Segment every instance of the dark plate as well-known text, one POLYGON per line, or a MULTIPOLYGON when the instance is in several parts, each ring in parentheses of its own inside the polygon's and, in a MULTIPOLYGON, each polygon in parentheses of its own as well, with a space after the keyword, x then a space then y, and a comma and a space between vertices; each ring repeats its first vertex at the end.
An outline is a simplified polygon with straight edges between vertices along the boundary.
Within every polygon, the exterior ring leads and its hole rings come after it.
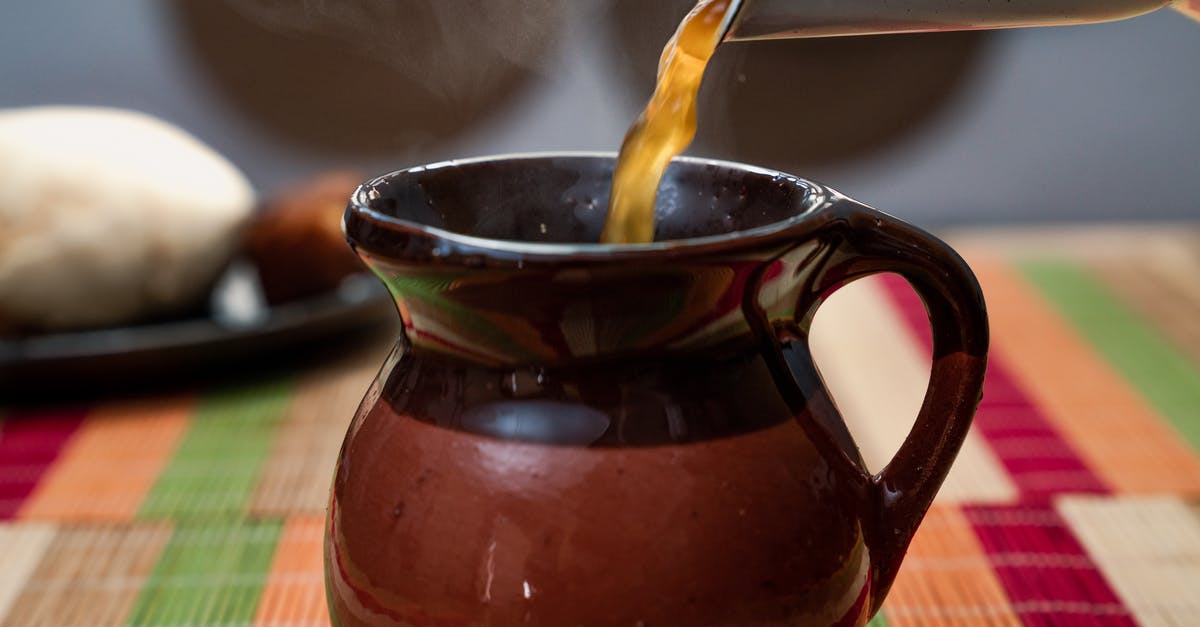
POLYGON ((397 316, 389 295, 377 278, 366 273, 349 277, 336 289, 316 296, 269 307, 263 305, 257 282, 243 264, 234 264, 213 290, 207 316, 126 327, 41 335, 0 341, 0 401, 21 400, 33 394, 45 401, 107 391, 118 393, 217 375, 235 375, 239 372, 288 365, 315 351, 326 352, 363 341, 365 334, 379 338, 397 316))

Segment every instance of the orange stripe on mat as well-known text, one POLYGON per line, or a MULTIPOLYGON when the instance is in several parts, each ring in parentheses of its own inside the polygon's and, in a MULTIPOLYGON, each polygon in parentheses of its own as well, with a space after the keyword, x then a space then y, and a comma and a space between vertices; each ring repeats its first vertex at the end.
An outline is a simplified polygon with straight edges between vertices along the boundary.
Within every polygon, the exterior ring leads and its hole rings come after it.
POLYGON ((19 512, 19 518, 62 521, 130 521, 173 453, 188 424, 196 400, 191 395, 108 404, 92 410, 85 422, 19 512))
POLYGON ((1200 494, 1200 461, 1147 402, 1061 317, 1005 263, 981 254, 967 257, 985 291, 992 330, 992 348, 1010 364, 1014 377, 1054 424, 1069 440, 1090 468, 1117 492, 1200 494))
POLYGON ((985 626, 989 627, 1018 626, 1022 624, 1012 608, 970 523, 959 508, 935 506, 930 511, 913 540, 895 583, 883 607, 883 612, 889 627, 985 626))
POLYGON ((322 543, 324 531, 324 518, 317 516, 292 517, 285 523, 259 603, 253 624, 262 627, 301 627, 305 626, 324 627, 330 625, 324 589, 322 543))

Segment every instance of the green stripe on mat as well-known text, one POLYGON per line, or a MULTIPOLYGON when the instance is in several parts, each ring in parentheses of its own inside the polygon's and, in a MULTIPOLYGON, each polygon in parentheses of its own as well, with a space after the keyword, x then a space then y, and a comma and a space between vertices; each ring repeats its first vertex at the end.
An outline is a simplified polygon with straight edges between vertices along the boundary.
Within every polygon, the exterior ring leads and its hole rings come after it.
POLYGON ((227 627, 251 624, 282 528, 282 522, 267 521, 182 527, 176 530, 137 599, 127 624, 140 626, 221 625, 227 627))
POLYGON ((238 516, 243 513, 279 425, 288 406, 294 388, 292 379, 276 379, 214 390, 202 398, 185 437, 143 503, 138 514, 140 518, 238 516))
POLYGON ((1195 449, 1200 450, 1200 370, 1165 337, 1080 266, 1067 261, 1023 261, 1019 265, 1025 275, 1095 348, 1167 418, 1195 449))
POLYGON ((872 619, 867 623, 867 627, 888 627, 888 624, 885 619, 883 612, 880 612, 872 619))

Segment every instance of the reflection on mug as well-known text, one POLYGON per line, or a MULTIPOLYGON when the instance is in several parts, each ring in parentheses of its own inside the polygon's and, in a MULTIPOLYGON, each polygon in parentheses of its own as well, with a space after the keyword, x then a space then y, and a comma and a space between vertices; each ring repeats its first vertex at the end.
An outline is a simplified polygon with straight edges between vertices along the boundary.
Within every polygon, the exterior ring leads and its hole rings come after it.
POLYGON ((564 445, 589 445, 601 437, 609 427, 609 419, 605 414, 583 404, 541 399, 525 399, 493 402, 470 408, 461 418, 462 428, 467 431, 507 440, 564 445))

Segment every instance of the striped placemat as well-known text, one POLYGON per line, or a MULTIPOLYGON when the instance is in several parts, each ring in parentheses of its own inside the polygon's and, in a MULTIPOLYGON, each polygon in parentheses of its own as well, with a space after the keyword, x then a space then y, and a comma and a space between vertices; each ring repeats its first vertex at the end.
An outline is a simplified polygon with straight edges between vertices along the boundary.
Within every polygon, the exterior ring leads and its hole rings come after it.
MULTIPOLYGON (((1200 625, 1200 311, 1200 231, 1184 228, 1106 228, 952 234, 950 238, 973 266, 987 294, 993 332, 993 349, 984 401, 964 451, 913 545, 876 625, 1200 625)), ((0 555, 0 625, 270 625, 281 627, 327 624, 321 565, 322 523, 331 470, 346 424, 388 347, 382 346, 307 370, 208 389, 74 406, 0 409, 0 555)), ((827 303, 814 322, 814 353, 871 467, 882 467, 911 424, 927 380, 929 333, 922 306, 900 279, 878 276, 846 288, 827 303)))

